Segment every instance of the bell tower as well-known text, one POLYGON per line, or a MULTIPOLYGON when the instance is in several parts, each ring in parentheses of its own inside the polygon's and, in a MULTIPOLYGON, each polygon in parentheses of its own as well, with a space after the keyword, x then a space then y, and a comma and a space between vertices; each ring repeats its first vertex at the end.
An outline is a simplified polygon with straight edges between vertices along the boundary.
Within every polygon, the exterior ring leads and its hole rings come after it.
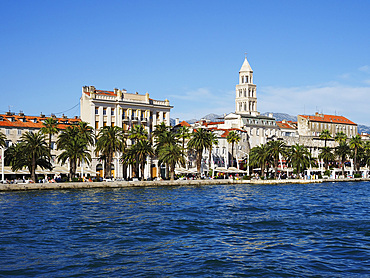
POLYGON ((256 86, 253 82, 253 71, 251 67, 248 62, 247 58, 246 56, 244 62, 239 72, 239 84, 236 85, 235 112, 238 114, 251 115, 256 116, 260 114, 257 111, 257 105, 256 86))

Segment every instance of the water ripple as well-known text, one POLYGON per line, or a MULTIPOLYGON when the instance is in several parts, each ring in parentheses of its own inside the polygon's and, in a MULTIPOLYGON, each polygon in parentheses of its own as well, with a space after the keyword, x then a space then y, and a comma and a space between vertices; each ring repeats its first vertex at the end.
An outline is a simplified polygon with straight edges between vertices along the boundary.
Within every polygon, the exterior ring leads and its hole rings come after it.
POLYGON ((369 182, 353 183, 335 183, 300 185, 266 185, 260 186, 238 185, 226 185, 142 188, 108 189, 0 193, 0 276, 31 277, 244 277, 369 277, 370 255, 370 221, 369 182))

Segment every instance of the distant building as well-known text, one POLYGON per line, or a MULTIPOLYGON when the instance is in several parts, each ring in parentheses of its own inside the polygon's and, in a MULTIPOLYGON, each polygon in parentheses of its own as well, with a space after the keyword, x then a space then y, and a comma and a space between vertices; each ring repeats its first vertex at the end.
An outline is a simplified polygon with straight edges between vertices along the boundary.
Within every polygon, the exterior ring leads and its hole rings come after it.
POLYGON ((344 132, 348 138, 352 138, 354 136, 358 134, 358 129, 357 124, 353 122, 342 116, 330 115, 315 113, 315 116, 305 115, 299 115, 297 120, 298 124, 298 132, 300 136, 311 136, 316 137, 320 135, 323 130, 328 130, 333 138, 339 132, 344 132))
MULTIPOLYGON (((167 99, 163 101, 151 99, 148 93, 144 95, 136 93, 129 93, 125 90, 114 89, 114 91, 98 90, 93 86, 84 86, 82 89, 82 95, 80 100, 81 120, 89 123, 95 130, 96 136, 100 128, 104 126, 118 126, 127 131, 134 125, 143 125, 150 137, 156 125, 165 122, 166 125, 170 126, 170 111, 172 107, 167 99)), ((117 170, 113 171, 114 178, 123 178, 126 172, 121 168, 118 155, 114 157, 113 168, 117 170)), ((96 170, 99 175, 102 175, 104 165, 99 160, 98 154, 93 153, 92 166, 96 170)), ((156 166, 151 164, 152 176, 157 176, 156 166)), ((149 167, 145 168, 146 178, 149 176, 149 167)))
MULTIPOLYGON (((7 148, 14 144, 21 142, 21 136, 27 132, 39 132, 44 125, 43 124, 46 119, 49 118, 42 114, 39 116, 29 116, 22 113, 17 114, 10 112, 5 113, 7 114, 0 114, 0 131, 6 135, 6 148, 7 148)), ((58 137, 58 133, 52 136, 51 147, 51 161, 54 166, 58 166, 58 168, 54 169, 52 173, 59 174, 67 174, 69 170, 66 164, 64 168, 57 164, 57 156, 62 152, 57 149, 56 142, 58 137)), ((50 116, 58 121, 58 129, 62 131, 69 126, 78 124, 81 121, 78 117, 70 118, 65 117, 67 116, 57 117, 54 115, 50 116)), ((8 167, 5 174, 8 175, 20 174, 20 175, 29 173, 26 171, 22 171, 14 172, 10 170, 10 167, 8 167)), ((50 172, 45 170, 37 169, 38 173, 45 173, 49 174, 50 172)), ((85 169, 85 173, 90 173, 88 169, 85 169)), ((48 136, 46 136, 46 140, 48 143, 48 136)))
POLYGON ((234 128, 238 128, 247 131, 249 148, 252 148, 261 144, 264 144, 271 140, 275 140, 279 135, 279 129, 272 114, 265 116, 261 115, 257 110, 257 87, 253 82, 253 71, 246 57, 239 72, 239 82, 236 86, 235 109, 235 113, 231 113, 225 116, 224 120, 224 124, 218 126, 218 128, 223 128, 227 129, 234 128))

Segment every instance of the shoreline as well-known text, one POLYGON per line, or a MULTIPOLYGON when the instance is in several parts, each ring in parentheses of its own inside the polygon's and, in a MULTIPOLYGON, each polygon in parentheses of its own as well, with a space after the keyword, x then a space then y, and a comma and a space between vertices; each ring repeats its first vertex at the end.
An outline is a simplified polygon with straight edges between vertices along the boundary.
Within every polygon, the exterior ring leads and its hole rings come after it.
POLYGON ((314 183, 337 182, 351 182, 370 181, 370 178, 353 178, 349 179, 328 179, 306 180, 295 179, 275 180, 233 180, 227 179, 205 180, 189 180, 161 181, 125 181, 103 182, 76 182, 54 183, 42 183, 20 184, 0 184, 0 192, 15 191, 45 190, 54 190, 77 189, 106 188, 116 188, 139 187, 149 187, 172 186, 184 186, 195 185, 200 186, 205 185, 230 184, 228 185, 239 184, 261 185, 264 184, 309 184, 314 183))

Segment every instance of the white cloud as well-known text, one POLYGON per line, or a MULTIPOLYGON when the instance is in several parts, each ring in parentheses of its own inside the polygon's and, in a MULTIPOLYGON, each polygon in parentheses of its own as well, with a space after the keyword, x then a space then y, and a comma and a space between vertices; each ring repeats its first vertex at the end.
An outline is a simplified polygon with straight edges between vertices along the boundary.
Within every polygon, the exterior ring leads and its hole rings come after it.
POLYGON ((181 94, 175 95, 170 96, 171 101, 171 105, 174 105, 174 108, 171 112, 171 117, 176 118, 180 118, 180 120, 198 119, 206 115, 211 113, 218 114, 222 114, 231 112, 235 110, 235 91, 230 91, 213 93, 207 88, 198 88, 198 89, 187 91, 181 94))
POLYGON ((263 112, 265 111, 282 112, 294 115, 301 114, 312 114, 317 111, 332 114, 342 115, 357 123, 370 125, 369 105, 370 87, 353 87, 334 85, 336 86, 325 86, 293 87, 289 88, 277 87, 270 87, 260 88, 258 96, 259 111, 263 112))
POLYGON ((370 71, 370 67, 367 65, 365 65, 361 67, 360 66, 359 71, 361 71, 369 73, 370 71))

